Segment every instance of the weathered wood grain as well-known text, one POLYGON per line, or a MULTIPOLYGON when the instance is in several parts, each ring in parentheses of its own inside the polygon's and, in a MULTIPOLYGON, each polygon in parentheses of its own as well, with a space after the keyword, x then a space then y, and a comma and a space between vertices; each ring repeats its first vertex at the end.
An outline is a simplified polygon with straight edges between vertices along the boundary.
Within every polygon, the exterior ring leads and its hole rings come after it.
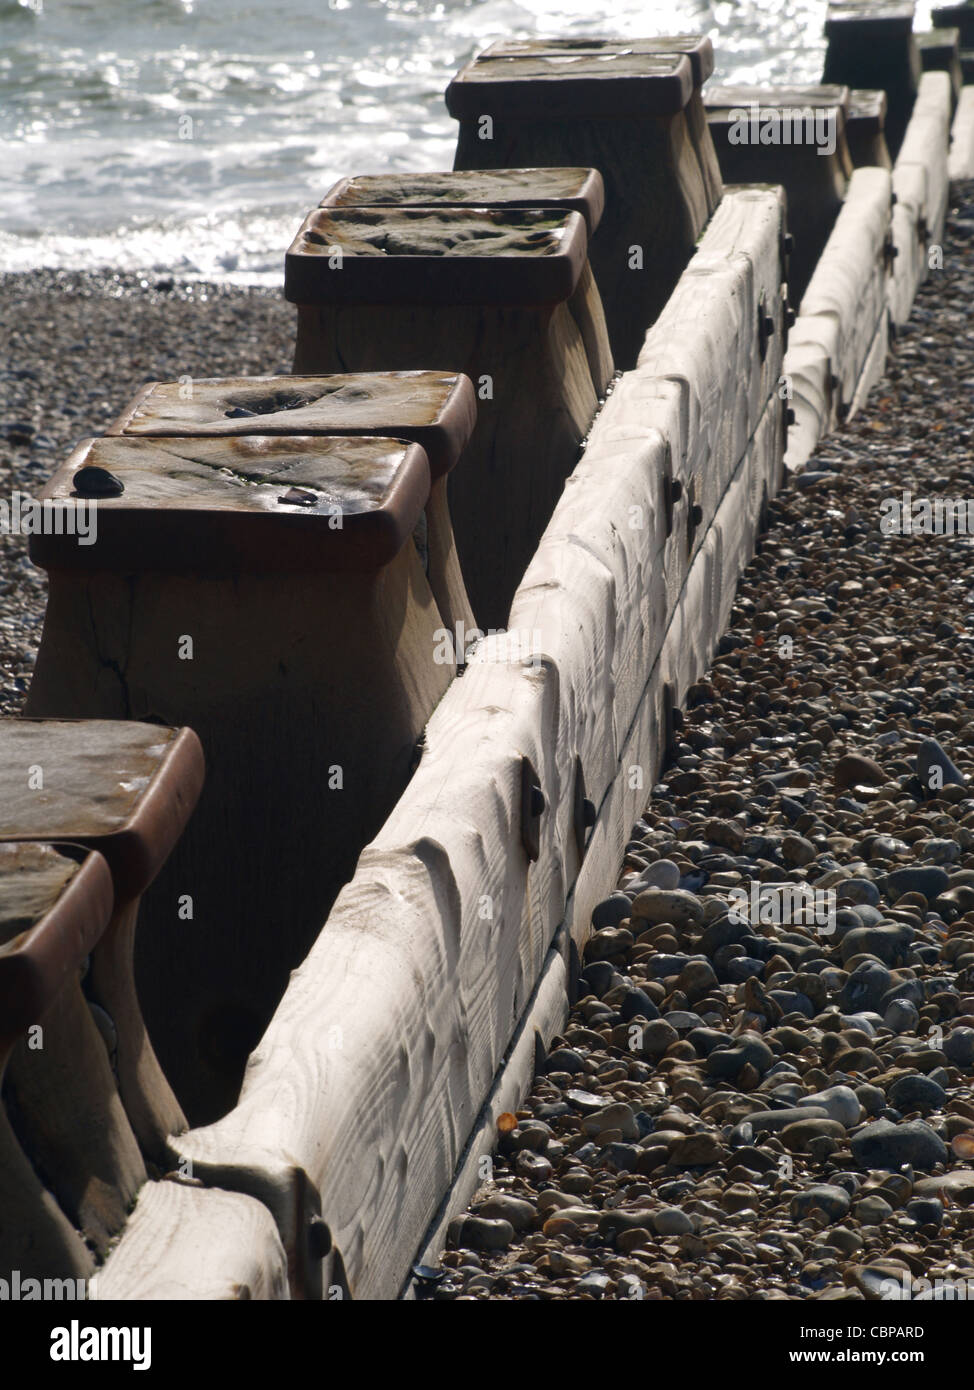
MULTIPOLYGON (((109 1136, 87 1134, 84 1126, 98 1123, 100 1116, 86 1109, 85 1102, 97 1089, 83 1076, 70 1078, 47 1059, 32 1072, 42 1094, 6 1087, 0 1114, 0 1268, 7 1279, 15 1269, 23 1278, 84 1279, 93 1266, 92 1255, 50 1191, 45 1187, 11 1127, 6 1108, 26 1107, 29 1116, 16 1115, 35 1159, 45 1163, 77 1220, 92 1237, 105 1239, 103 1218, 113 1194, 93 1192, 87 1199, 77 1199, 92 1160, 101 1164, 101 1177, 116 1157, 109 1136), (73 1145, 52 1155, 44 1119, 50 1117, 49 1095, 59 1089, 59 1107, 81 1125, 73 1145), (49 1168, 52 1161, 70 1169, 70 1177, 49 1168), (35 1144, 39 1127, 43 1138, 35 1144)), ((107 864, 97 852, 79 860, 50 845, 30 842, 0 844, 0 1080, 12 1053, 20 1051, 27 1030, 33 1058, 58 1044, 45 1030, 62 996, 75 991, 86 957, 106 928, 112 905, 112 883, 107 864)), ((76 1019, 70 1000, 58 1012, 76 1019)))
MULTIPOLYGON (((483 1183, 483 1164, 495 1148, 498 1116, 504 1112, 516 1110, 533 1082, 539 1050, 546 1051, 552 1039, 562 1029, 568 1010, 568 970, 565 959, 567 938, 560 932, 545 963, 506 1056, 468 1139, 451 1184, 416 1253, 413 1263, 436 1265, 446 1241, 446 1230, 450 1221, 467 1207, 472 1196, 483 1183)), ((408 1277, 403 1289, 404 1298, 415 1297, 416 1285, 408 1277)))
POLYGON ((176 1180, 150 1182, 143 1187, 124 1233, 89 1286, 92 1301, 205 1300, 209 1301, 280 1300, 289 1298, 285 1256, 273 1219, 262 1203, 244 1195, 196 1186, 176 1180))

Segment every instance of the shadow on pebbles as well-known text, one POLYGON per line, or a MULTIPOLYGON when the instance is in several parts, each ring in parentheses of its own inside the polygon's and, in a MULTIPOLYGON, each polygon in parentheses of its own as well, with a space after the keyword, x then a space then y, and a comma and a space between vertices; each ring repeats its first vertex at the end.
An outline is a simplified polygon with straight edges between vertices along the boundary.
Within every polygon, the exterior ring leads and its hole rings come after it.
POLYGON ((824 446, 771 508, 770 528, 740 586, 731 621, 708 674, 688 691, 677 753, 632 832, 616 890, 596 909, 574 1005, 521 1110, 501 1117, 491 1179, 454 1223, 440 1266, 417 1273, 418 1295, 441 1299, 865 1299, 974 1295, 974 566, 971 537, 928 533, 918 501, 974 498, 970 405, 974 389, 974 184, 954 189, 943 271, 931 275, 866 412, 824 446), (913 535, 886 532, 905 491, 912 493, 913 535))

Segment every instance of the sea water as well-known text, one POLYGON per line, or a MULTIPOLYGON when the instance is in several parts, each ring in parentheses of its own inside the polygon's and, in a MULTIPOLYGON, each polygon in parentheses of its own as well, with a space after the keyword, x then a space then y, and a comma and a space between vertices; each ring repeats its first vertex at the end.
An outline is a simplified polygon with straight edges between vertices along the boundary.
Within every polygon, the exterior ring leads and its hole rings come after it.
POLYGON ((458 67, 494 39, 598 33, 624 37, 681 32, 709 32, 718 54, 717 81, 818 81, 822 71, 825 0, 655 0, 615 0, 601 8, 586 0, 170 0, 0 0, 0 270, 26 270, 39 266, 149 270, 245 283, 281 284, 284 251, 304 216, 336 178, 346 174, 451 168, 457 128, 444 109, 443 91, 458 67))

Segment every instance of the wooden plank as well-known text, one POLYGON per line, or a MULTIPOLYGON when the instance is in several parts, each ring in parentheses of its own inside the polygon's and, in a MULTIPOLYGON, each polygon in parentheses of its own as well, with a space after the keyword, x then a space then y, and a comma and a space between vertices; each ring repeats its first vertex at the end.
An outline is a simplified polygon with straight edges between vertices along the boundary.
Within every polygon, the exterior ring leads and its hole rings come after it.
POLYGON ((820 318, 833 322, 836 334, 831 367, 840 384, 840 411, 851 403, 881 316, 887 313, 887 274, 884 247, 890 226, 891 206, 891 177, 888 171, 876 167, 855 170, 845 203, 803 299, 799 319, 820 318))
POLYGON ((892 235, 897 252, 888 288, 888 300, 894 324, 899 328, 908 320, 918 287, 927 276, 927 238, 921 234, 927 202, 928 173, 925 166, 914 163, 903 164, 899 159, 893 171, 892 182, 896 200, 892 214, 892 235))
POLYGON ((172 1180, 147 1183, 143 1188, 122 1237, 88 1287, 92 1301, 207 1300, 212 1301, 281 1300, 289 1297, 285 1254, 274 1221, 264 1205, 247 1196, 172 1180))
POLYGON ((580 947, 589 933, 592 911, 617 873, 621 849, 635 820, 642 813, 663 753, 663 684, 670 683, 676 702, 707 668, 717 640, 726 626, 739 574, 750 558, 765 497, 773 496, 780 482, 783 403, 773 397, 731 482, 679 599, 657 660, 644 669, 645 683, 618 756, 616 772, 607 789, 566 914, 572 936, 580 947))
MULTIPOLYGON (((539 1046, 545 1050, 564 1024, 568 1011, 568 973, 563 951, 567 939, 560 933, 555 946, 549 953, 532 998, 467 1143, 453 1179, 413 1261, 417 1264, 435 1264, 445 1244, 448 1223, 469 1205, 470 1200, 482 1183, 482 1161, 492 1153, 496 1143, 497 1119, 502 1113, 517 1110, 534 1080, 539 1046)), ((404 1298, 412 1299, 416 1288, 408 1276, 403 1291, 404 1298)))
POLYGON ((922 166, 927 172, 926 197, 923 213, 929 240, 939 242, 942 237, 948 194, 948 150, 950 135, 952 100, 949 75, 943 72, 926 72, 922 77, 913 110, 895 165, 896 169, 910 165, 922 166))
POLYGON ((721 490, 761 417, 764 406, 780 375, 785 333, 782 294, 781 242, 786 232, 784 198, 781 189, 760 185, 727 189, 694 257, 655 325, 649 330, 638 364, 657 377, 693 380, 694 387, 688 448, 691 458, 710 453, 721 463, 721 490), (765 353, 759 349, 758 315, 761 304, 774 323, 765 353), (724 276, 726 283, 720 285, 713 277, 724 276), (720 433, 700 439, 714 429, 720 433))
POLYGON ((793 470, 805 463, 819 443, 835 427, 838 379, 835 375, 833 363, 837 354, 838 326, 836 319, 826 316, 799 316, 789 336, 789 344, 784 363, 784 373, 789 384, 793 423, 789 426, 785 462, 787 468, 793 470))
POLYGON ((965 86, 961 92, 951 131, 951 141, 948 164, 949 177, 951 181, 974 178, 974 86, 965 86))

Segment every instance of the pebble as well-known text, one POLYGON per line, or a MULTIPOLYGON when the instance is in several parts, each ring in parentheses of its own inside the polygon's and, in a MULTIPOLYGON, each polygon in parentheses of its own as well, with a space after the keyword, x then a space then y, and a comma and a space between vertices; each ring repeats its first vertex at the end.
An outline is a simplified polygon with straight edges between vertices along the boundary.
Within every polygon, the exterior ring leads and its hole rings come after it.
POLYGON ((805 1220, 813 1211, 822 1212, 830 1222, 840 1221, 850 1212, 851 1200, 849 1194, 840 1186, 825 1184, 816 1184, 793 1196, 790 1206, 791 1214, 796 1221, 805 1220))
POLYGON ((883 1019, 884 1025, 896 1034, 916 1032, 919 1026, 919 1014, 914 1004, 907 1000, 898 998, 891 1001, 885 1011, 883 1019))
POLYGON ((665 1207, 652 1214, 652 1226, 658 1236, 677 1236, 691 1233, 693 1229, 692 1219, 678 1207, 665 1207))
POLYGON ((966 780, 937 740, 932 738, 927 738, 921 741, 916 754, 917 774, 923 788, 928 794, 932 794, 946 784, 965 785, 966 780))
POLYGON ((939 1135, 922 1121, 896 1124, 882 1118, 859 1129, 851 1139, 851 1148, 854 1159, 861 1167, 898 1170, 907 1164, 922 1170, 947 1162, 947 1149, 939 1135))
POLYGON ((681 876, 679 867, 671 860, 665 858, 656 861, 640 873, 637 879, 632 882, 628 887, 643 890, 653 887, 665 891, 677 890, 681 876))
POLYGON ((477 1215, 483 1218, 505 1221, 509 1223, 515 1231, 521 1231, 528 1228, 534 1223, 537 1213, 535 1206, 530 1202, 508 1194, 497 1193, 477 1208, 477 1215))
POLYGON ((909 893, 919 893, 929 902, 933 901, 939 894, 947 890, 950 885, 950 878, 944 869, 934 866, 910 866, 893 870, 886 878, 887 892, 891 901, 896 901, 909 893))
POLYGON ((614 893, 597 905, 592 914, 592 923, 593 929, 597 930, 616 927, 630 916, 631 904, 629 897, 624 893, 614 893))
POLYGON ((828 1117, 849 1128, 857 1124, 862 1116, 863 1108, 859 1098, 851 1087, 843 1085, 837 1085, 801 1098, 799 1105, 823 1110, 828 1117))
POLYGON ((448 1239, 451 1244, 459 1248, 467 1247, 480 1251, 494 1251, 507 1249, 515 1239, 515 1229, 509 1221, 501 1219, 491 1219, 469 1216, 456 1218, 450 1224, 448 1230, 448 1239))
POLYGON ((929 1076, 912 1074, 897 1079, 887 1090, 887 1098, 892 1105, 904 1112, 920 1111, 926 1113, 940 1109, 947 1102, 947 1092, 929 1076))
POLYGON ((974 1028, 965 1026, 959 1026, 952 1029, 944 1040, 943 1051, 948 1060, 956 1066, 965 1069, 969 1069, 974 1066, 974 1028))
POLYGON ((681 928, 701 923, 704 909, 696 896, 682 889, 666 890, 651 888, 639 893, 632 903, 632 918, 642 920, 650 924, 669 923, 681 928))

